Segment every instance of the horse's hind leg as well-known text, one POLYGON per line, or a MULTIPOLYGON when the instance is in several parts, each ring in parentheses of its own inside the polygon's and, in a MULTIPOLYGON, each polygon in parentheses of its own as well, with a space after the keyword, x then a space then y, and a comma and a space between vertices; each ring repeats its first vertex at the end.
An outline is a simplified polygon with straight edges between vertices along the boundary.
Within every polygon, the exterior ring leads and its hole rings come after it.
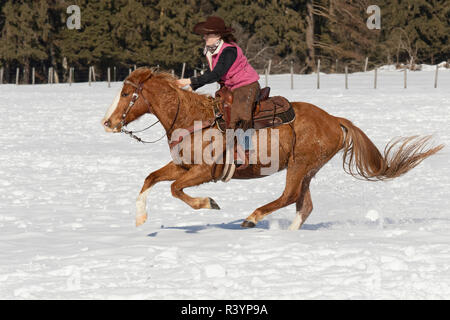
POLYGON ((282 195, 277 199, 255 210, 241 225, 243 227, 253 227, 261 220, 266 216, 271 213, 281 208, 289 205, 297 201, 301 193, 302 183, 308 170, 304 165, 297 164, 287 168, 286 177, 286 184, 285 189, 282 195))
POLYGON ((299 198, 296 203, 296 216, 291 224, 288 229, 291 230, 296 230, 300 229, 303 224, 310 214, 312 212, 313 208, 310 191, 309 186, 310 181, 312 177, 305 177, 305 178, 302 184, 302 190, 299 198))
POLYGON ((144 184, 138 197, 136 203, 136 226, 139 226, 146 222, 147 216, 146 208, 147 196, 151 187, 157 183, 163 181, 171 181, 175 180, 180 176, 187 171, 180 166, 176 165, 172 161, 165 166, 151 173, 145 180, 144 184))
POLYGON ((204 198, 194 198, 189 196, 183 192, 183 189, 186 188, 199 185, 203 183, 208 182, 212 180, 211 166, 207 165, 197 165, 192 167, 182 175, 171 185, 172 195, 177 198, 183 201, 193 208, 196 209, 221 209, 213 199, 208 197, 204 198))

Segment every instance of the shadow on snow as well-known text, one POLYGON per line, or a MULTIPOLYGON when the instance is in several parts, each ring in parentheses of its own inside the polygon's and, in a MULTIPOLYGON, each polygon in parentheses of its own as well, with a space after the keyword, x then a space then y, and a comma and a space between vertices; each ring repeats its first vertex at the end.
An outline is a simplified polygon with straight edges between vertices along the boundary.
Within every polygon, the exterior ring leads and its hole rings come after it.
MULTIPOLYGON (((418 224, 435 223, 439 221, 449 223, 450 219, 438 219, 434 218, 418 219, 399 219, 384 218, 376 221, 358 220, 331 221, 314 224, 304 224, 300 230, 307 231, 327 230, 334 229, 337 227, 350 228, 357 226, 364 226, 371 229, 375 228, 380 229, 388 229, 388 227, 399 227, 413 224, 418 224)), ((162 226, 161 229, 166 230, 172 229, 179 230, 183 230, 187 233, 197 233, 203 230, 214 228, 228 230, 239 230, 243 231, 248 229, 240 227, 244 219, 239 219, 226 223, 201 225, 179 226, 168 227, 162 226)), ((278 219, 276 220, 270 220, 260 221, 254 229, 258 230, 268 230, 272 229, 281 230, 286 230, 292 221, 285 219, 278 219), (270 226, 274 224, 278 224, 278 227, 270 226)), ((157 231, 147 235, 150 237, 156 237, 158 233, 157 231)))

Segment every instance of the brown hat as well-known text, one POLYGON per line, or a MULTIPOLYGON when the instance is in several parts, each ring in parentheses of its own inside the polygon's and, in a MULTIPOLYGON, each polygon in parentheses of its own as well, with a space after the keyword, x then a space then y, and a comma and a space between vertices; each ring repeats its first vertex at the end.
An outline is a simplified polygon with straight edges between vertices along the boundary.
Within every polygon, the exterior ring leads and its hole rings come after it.
POLYGON ((209 16, 205 22, 201 22, 196 24, 193 29, 194 33, 201 34, 201 35, 206 34, 219 34, 221 35, 231 33, 234 31, 231 27, 226 27, 223 19, 219 17, 215 16, 209 16))

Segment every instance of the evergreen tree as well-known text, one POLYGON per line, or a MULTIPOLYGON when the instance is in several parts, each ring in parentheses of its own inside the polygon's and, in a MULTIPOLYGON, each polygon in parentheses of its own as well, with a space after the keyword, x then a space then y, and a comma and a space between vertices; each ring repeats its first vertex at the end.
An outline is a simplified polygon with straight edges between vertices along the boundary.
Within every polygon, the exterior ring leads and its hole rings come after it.
POLYGON ((154 10, 151 5, 147 7, 141 2, 133 0, 116 1, 115 7, 115 11, 112 17, 111 26, 113 39, 116 47, 120 48, 117 58, 127 64, 153 65, 150 56, 151 51, 150 48, 151 43, 150 26, 154 20, 156 15, 154 10))
POLYGON ((202 14, 198 9, 202 1, 194 0, 159 0, 155 7, 157 11, 155 22, 150 25, 151 35, 150 43, 151 49, 150 57, 154 64, 159 64, 163 65, 167 68, 179 69, 181 63, 185 62, 191 66, 197 66, 200 62, 200 49, 203 40, 200 36, 193 33, 193 28, 196 23, 205 19, 202 14))
POLYGON ((242 48, 254 67, 258 69, 262 72, 267 65, 269 59, 273 60, 272 70, 277 71, 287 71, 290 65, 289 60, 304 61, 306 51, 305 30, 305 7, 304 2, 285 0, 266 0, 250 1, 228 0, 220 4, 216 13, 223 18, 237 30, 238 43, 242 48))
POLYGON ((51 27, 48 18, 48 6, 46 1, 41 0, 35 1, 7 1, 3 7, 4 25, 1 33, 0 44, 0 60, 2 60, 11 67, 19 66, 24 68, 24 82, 28 84, 30 76, 30 67, 33 60, 45 60, 48 55, 46 50, 48 41, 49 31, 51 27))
POLYGON ((321 59, 322 70, 334 71, 336 58, 361 71, 365 57, 369 57, 370 64, 375 65, 396 62, 407 62, 412 66, 417 63, 436 63, 449 59, 450 45, 450 8, 447 0, 380 0, 375 3, 381 7, 381 30, 368 30, 366 23, 368 16, 366 9, 374 1, 366 0, 100 0, 96 1, 80 0, 0 0, 0 67, 5 67, 5 78, 15 75, 15 68, 19 67, 24 70, 25 82, 29 80, 31 67, 36 67, 37 77, 46 80, 48 68, 53 67, 66 81, 69 66, 78 69, 77 73, 87 79, 88 66, 96 66, 96 74, 104 77, 106 68, 116 66, 126 70, 135 64, 173 69, 179 74, 183 62, 187 63, 186 77, 191 75, 194 67, 199 68, 205 61, 202 52, 204 43, 202 37, 193 33, 193 26, 211 15, 218 15, 236 30, 235 36, 251 64, 262 73, 272 59, 272 72, 288 72, 291 59, 295 62, 296 72, 310 72, 315 70, 317 57, 321 59), (81 10, 81 30, 69 30, 65 24, 70 15, 66 12, 68 5, 77 4, 81 10))
POLYGON ((61 56, 66 58, 69 65, 74 66, 79 69, 87 70, 88 66, 98 66, 95 73, 100 74, 104 65, 109 65, 120 58, 121 49, 115 44, 112 27, 114 4, 117 1, 109 0, 103 0, 95 1, 81 0, 75 2, 81 8, 81 29, 76 29, 70 30, 64 25, 58 34, 56 42, 60 51, 61 56))
POLYGON ((450 51, 450 7, 447 0, 396 0, 392 1, 387 1, 383 8, 383 25, 382 29, 386 42, 388 48, 394 48, 395 52, 391 52, 394 56, 397 63, 406 61, 413 67, 415 63, 427 62, 432 63, 439 62, 448 59, 450 51))
POLYGON ((328 64, 329 69, 334 64, 336 59, 340 60, 351 67, 360 70, 367 56, 371 63, 378 63, 381 43, 380 31, 376 29, 372 30, 368 28, 367 23, 368 15, 366 11, 370 4, 370 1, 364 0, 349 1, 345 0, 335 0, 333 1, 316 1, 313 6, 313 11, 316 16, 320 26, 316 32, 316 40, 315 44, 318 54, 324 63, 328 64))

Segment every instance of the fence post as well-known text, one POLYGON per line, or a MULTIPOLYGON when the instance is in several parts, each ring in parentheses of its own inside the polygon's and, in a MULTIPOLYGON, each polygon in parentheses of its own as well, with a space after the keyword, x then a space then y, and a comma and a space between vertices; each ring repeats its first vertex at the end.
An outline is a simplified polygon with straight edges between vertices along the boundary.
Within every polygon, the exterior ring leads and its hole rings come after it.
POLYGON ((293 66, 293 62, 291 59, 290 65, 291 81, 291 90, 295 89, 294 88, 294 81, 293 70, 294 72, 293 68, 294 70, 293 66))
POLYGON ((374 73, 374 89, 377 89, 377 69, 375 66, 374 73))
POLYGON ((335 73, 338 73, 338 59, 336 59, 336 62, 335 73))
POLYGON ((72 67, 70 67, 69 70, 69 80, 68 78, 69 82, 69 86, 73 85, 72 84, 72 67))
POLYGON ((171 69, 171 73, 173 77, 175 76, 174 69, 171 69))
POLYGON ((134 70, 132 71, 136 71, 137 67, 136 63, 134 66, 134 70))
POLYGON ((317 89, 320 89, 320 59, 318 59, 317 72, 317 89))
POLYGON ((89 66, 89 78, 88 83, 89 81, 89 86, 91 86, 92 76, 92 68, 93 67, 89 66))
POLYGON ((194 77, 197 77, 197 71, 198 70, 194 69, 194 77))
POLYGON ((32 85, 35 85, 35 69, 33 66, 32 71, 32 85))
POLYGON ((54 82, 54 70, 53 72, 54 68, 52 67, 50 67, 48 71, 49 72, 48 77, 48 82, 49 84, 53 84, 54 82))
POLYGON ((268 70, 266 67, 265 72, 265 85, 267 88, 268 84, 268 70))
POLYGON ((93 81, 96 82, 96 79, 95 68, 96 67, 92 66, 92 73, 93 81))
POLYGON ((181 78, 184 78, 186 64, 184 61, 182 68, 181 78))
POLYGON ((404 89, 408 88, 407 87, 407 68, 405 68, 404 71, 404 89))
POLYGON ((269 59, 268 68, 268 74, 270 74, 271 70, 272 59, 269 59))
POLYGON ((437 88, 438 80, 438 73, 439 65, 436 65, 435 77, 434 88, 437 88))
POLYGON ((0 67, 0 85, 3 84, 4 70, 3 66, 1 69, 0 67))
POLYGON ((114 67, 114 82, 118 81, 117 80, 116 74, 117 75, 116 71, 116 67, 114 67))
POLYGON ((107 71, 108 75, 107 73, 108 79, 108 88, 112 87, 111 86, 111 70, 109 66, 107 71))
POLYGON ((345 66, 345 89, 348 89, 348 66, 345 66))
POLYGON ((367 70, 368 64, 368 57, 366 57, 365 62, 364 72, 368 71, 367 70))
POLYGON ((18 68, 16 68, 16 85, 19 85, 19 83, 20 69, 18 68))
POLYGON ((132 71, 131 67, 130 69, 129 67, 129 75, 131 75, 132 71))

